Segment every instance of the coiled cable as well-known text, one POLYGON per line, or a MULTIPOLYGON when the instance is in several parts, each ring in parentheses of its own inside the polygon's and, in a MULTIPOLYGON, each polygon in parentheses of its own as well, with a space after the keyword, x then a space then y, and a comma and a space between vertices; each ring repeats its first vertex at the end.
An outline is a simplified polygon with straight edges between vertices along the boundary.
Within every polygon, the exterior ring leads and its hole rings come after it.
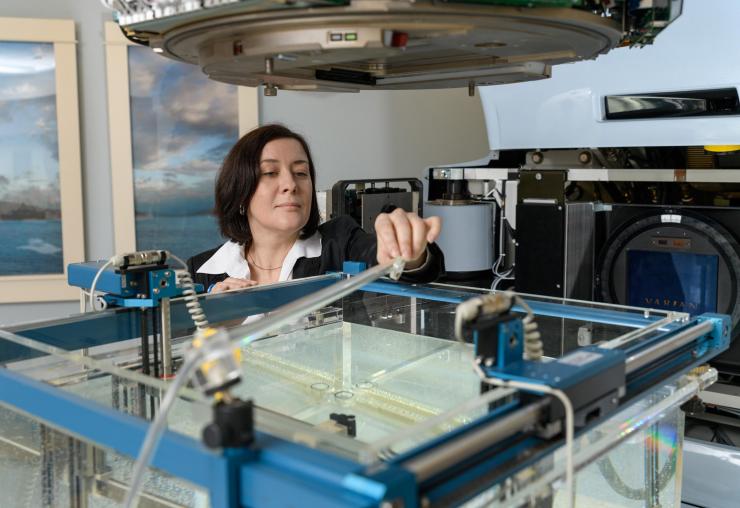
POLYGON ((203 330, 207 328, 209 324, 201 305, 198 299, 192 279, 188 271, 177 272, 178 283, 182 288, 182 292, 185 302, 186 307, 195 325, 198 330, 203 330))
POLYGON ((522 319, 524 340, 524 358, 533 361, 539 361, 543 355, 543 345, 540 332, 538 330, 538 325, 535 320, 533 311, 525 301, 520 296, 514 295, 515 302, 525 310, 526 316, 522 319))
POLYGON ((522 318, 524 341, 524 358, 533 361, 539 361, 543 355, 543 345, 534 314, 530 306, 519 296, 511 292, 503 292, 483 295, 479 297, 469 299, 459 304, 456 309, 454 326, 455 336, 459 341, 464 342, 463 331, 464 323, 471 321, 482 314, 498 315, 509 311, 515 302, 525 311, 526 316, 522 318))
POLYGON ((182 292, 185 302, 186 307, 195 325, 198 330, 204 330, 210 325, 203 310, 197 295, 192 278, 190 274, 186 263, 168 251, 167 255, 183 266, 184 271, 177 271, 178 284, 182 287, 182 292))

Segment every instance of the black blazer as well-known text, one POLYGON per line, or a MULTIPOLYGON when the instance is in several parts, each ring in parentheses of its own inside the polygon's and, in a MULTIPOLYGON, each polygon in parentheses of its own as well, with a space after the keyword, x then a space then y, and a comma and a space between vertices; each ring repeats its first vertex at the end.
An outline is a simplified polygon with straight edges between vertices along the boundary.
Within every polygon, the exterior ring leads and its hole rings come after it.
MULTIPOLYGON (((366 233, 350 216, 341 216, 319 225, 318 230, 322 240, 320 257, 310 258, 301 257, 295 263, 292 274, 294 279, 318 275, 331 271, 341 271, 344 261, 363 261, 369 266, 376 265, 377 240, 375 235, 366 233)), ((442 252, 436 244, 428 244, 427 260, 420 268, 402 274, 401 279, 410 282, 432 282, 444 273, 444 258, 442 252)), ((195 282, 203 285, 206 290, 212 285, 227 278, 227 274, 215 274, 197 273, 197 270, 221 247, 217 247, 194 256, 187 260, 188 269, 195 282)))

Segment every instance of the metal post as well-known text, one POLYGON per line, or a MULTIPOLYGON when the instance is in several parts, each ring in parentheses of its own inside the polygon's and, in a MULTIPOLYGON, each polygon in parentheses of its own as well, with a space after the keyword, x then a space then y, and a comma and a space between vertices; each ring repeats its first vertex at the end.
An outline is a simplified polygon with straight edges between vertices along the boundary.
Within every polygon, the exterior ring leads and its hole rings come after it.
POLYGON ((668 340, 661 342, 630 356, 626 360, 626 372, 628 375, 670 352, 680 348, 701 336, 711 331, 714 325, 709 321, 704 321, 687 329, 677 333, 668 340))
POLYGON ((147 324, 147 318, 148 314, 146 308, 141 308, 140 313, 141 346, 142 374, 150 375, 149 341, 149 336, 147 324))
POLYGON ((443 471, 453 463, 460 463, 486 448, 523 430, 537 422, 544 407, 550 402, 546 399, 540 400, 513 412, 491 423, 434 448, 425 453, 410 459, 403 464, 405 468, 414 474, 418 482, 422 482, 443 471))
POLYGON ((41 504, 43 508, 50 508, 54 506, 54 454, 53 431, 42 423, 40 426, 41 470, 41 504))
POLYGON ((160 316, 161 320, 160 333, 160 337, 161 341, 160 346, 162 369, 161 374, 164 379, 171 377, 173 373, 172 360, 171 337, 170 302, 170 298, 162 298, 160 301, 160 316))
POLYGON ((155 377, 159 378, 160 374, 159 346, 160 342, 159 337, 159 332, 158 330, 159 326, 158 311, 157 307, 152 307, 152 340, 153 362, 153 372, 155 377))
MULTIPOLYGON (((141 308, 139 317, 140 319, 141 341, 141 349, 142 373, 146 375, 150 375, 149 350, 149 337, 147 323, 148 312, 146 308, 141 308)), ((146 401, 147 387, 142 383, 138 383, 137 389, 138 391, 138 410, 137 414, 146 419, 147 415, 146 401)))

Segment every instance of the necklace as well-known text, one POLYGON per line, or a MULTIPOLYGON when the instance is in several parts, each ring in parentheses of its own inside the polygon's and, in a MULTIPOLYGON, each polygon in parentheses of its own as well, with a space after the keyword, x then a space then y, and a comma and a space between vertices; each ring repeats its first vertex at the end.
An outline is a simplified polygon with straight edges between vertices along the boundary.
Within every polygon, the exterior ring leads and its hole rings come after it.
POLYGON ((259 266, 248 253, 247 257, 249 262, 259 269, 268 271, 275 270, 282 268, 282 264, 279 266, 270 268, 266 267, 259 266))

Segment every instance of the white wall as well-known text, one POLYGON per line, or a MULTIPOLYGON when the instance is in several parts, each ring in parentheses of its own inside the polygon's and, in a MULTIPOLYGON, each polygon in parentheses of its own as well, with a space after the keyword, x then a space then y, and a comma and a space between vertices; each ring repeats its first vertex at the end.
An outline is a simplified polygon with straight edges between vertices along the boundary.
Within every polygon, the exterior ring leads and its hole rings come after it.
MULTIPOLYGON (((318 169, 318 188, 327 189, 338 179, 401 176, 421 176, 423 166, 474 159, 486 153, 488 145, 479 97, 469 98, 466 89, 414 92, 364 92, 357 94, 335 94, 280 92, 278 97, 261 97, 261 122, 282 122, 306 136, 312 148, 318 169)), ((111 19, 111 13, 103 8, 98 0, 1 0, 0 16, 74 19, 77 25, 78 49, 78 71, 82 149, 83 190, 86 227, 86 255, 88 259, 108 258, 113 254, 110 160, 108 146, 106 89, 103 23, 111 19)), ((0 325, 63 316, 76 312, 79 306, 76 302, 0 305, 0 325)))
POLYGON ((369 91, 343 94, 333 93, 280 92, 277 97, 261 97, 261 122, 280 122, 305 135, 311 147, 317 168, 317 189, 329 189, 337 180, 376 177, 421 177, 425 166, 466 161, 486 155, 488 143, 479 96, 468 97, 467 89, 403 91, 369 91))

